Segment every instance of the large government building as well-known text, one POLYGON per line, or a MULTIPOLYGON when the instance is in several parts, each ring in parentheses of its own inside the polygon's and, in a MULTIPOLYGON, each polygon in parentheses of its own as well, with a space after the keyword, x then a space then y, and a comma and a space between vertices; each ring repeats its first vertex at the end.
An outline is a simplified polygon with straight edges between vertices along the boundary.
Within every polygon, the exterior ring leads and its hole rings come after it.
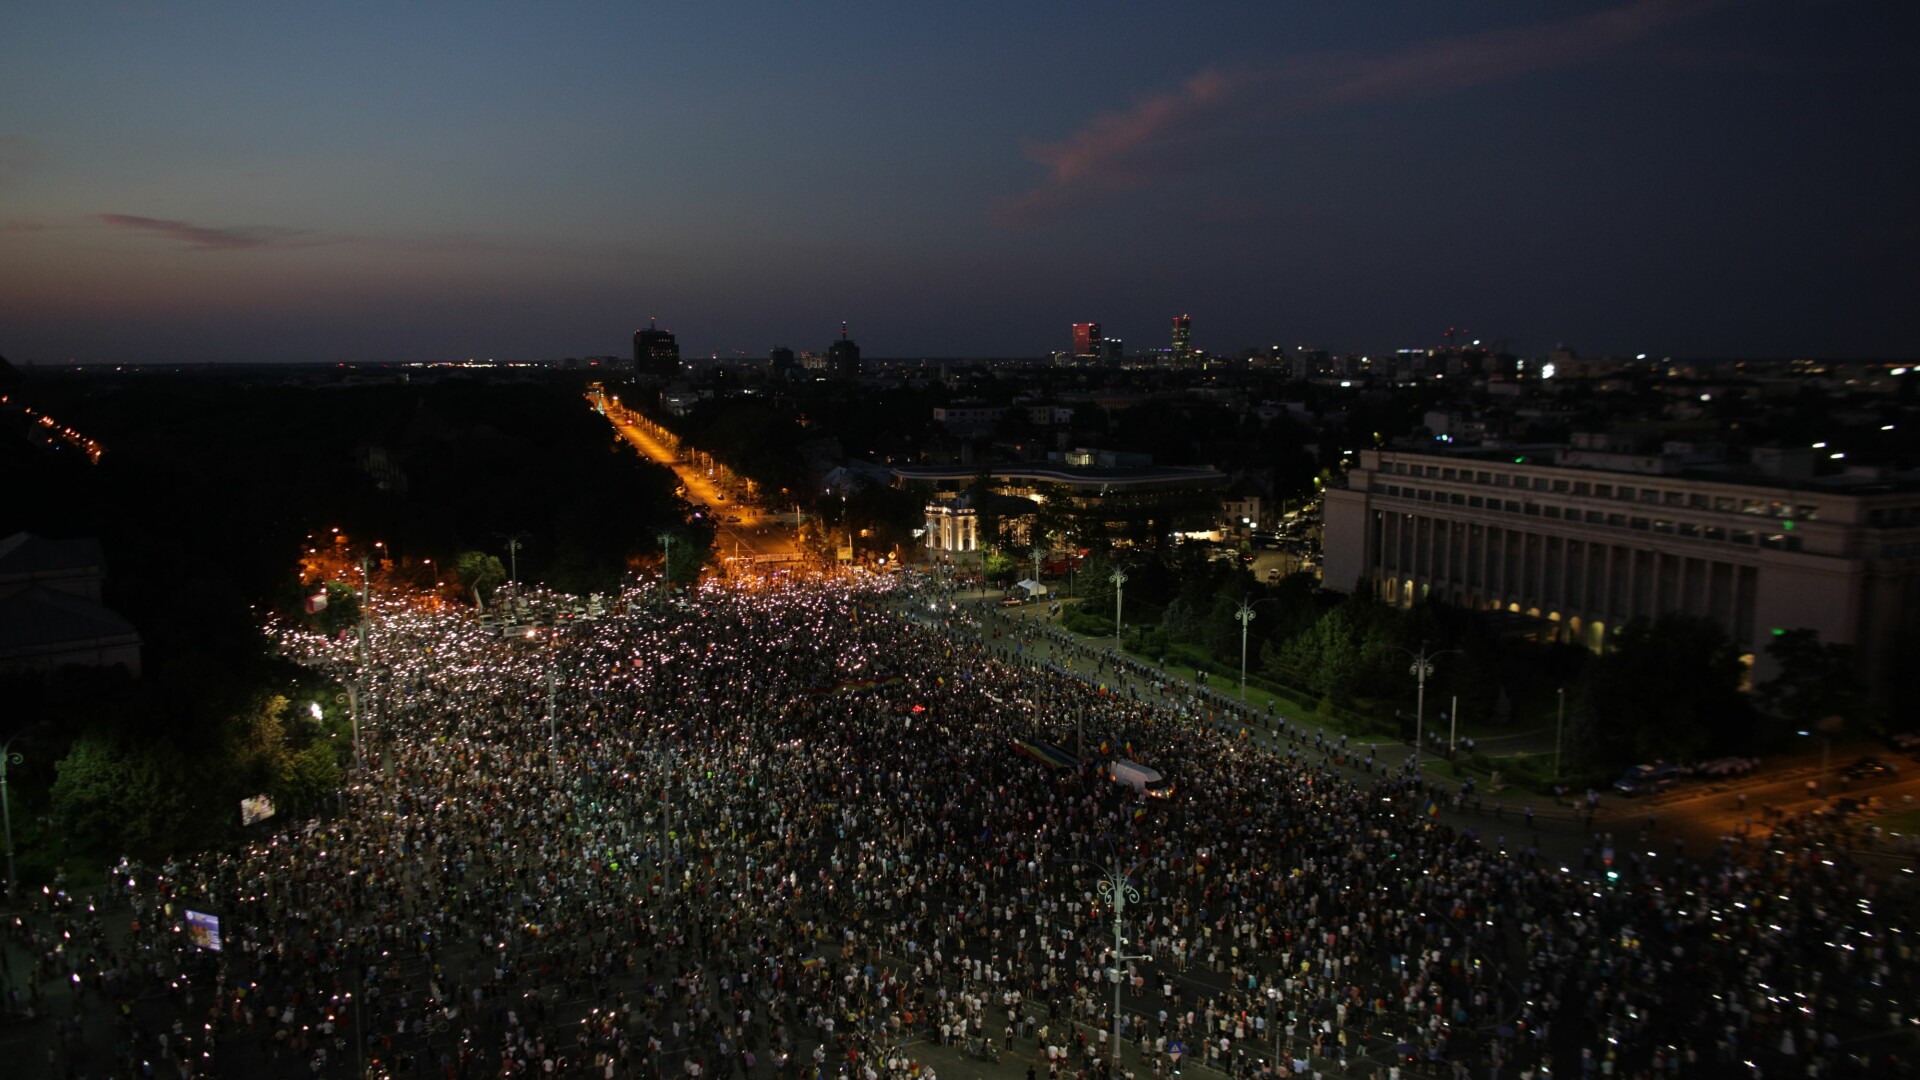
POLYGON ((1459 606, 1526 617, 1547 635, 1601 650, 1609 633, 1636 618, 1675 613, 1709 617, 1722 626, 1764 679, 1770 674, 1763 649, 1774 631, 1809 627, 1824 641, 1854 645, 1866 683, 1882 691, 1920 640, 1920 478, 1864 471, 1814 477, 1808 457, 1759 452, 1751 469, 1701 466, 1678 454, 1629 455, 1577 447, 1457 453, 1367 451, 1325 503, 1324 584, 1345 591, 1363 589, 1400 606, 1431 597, 1459 606))

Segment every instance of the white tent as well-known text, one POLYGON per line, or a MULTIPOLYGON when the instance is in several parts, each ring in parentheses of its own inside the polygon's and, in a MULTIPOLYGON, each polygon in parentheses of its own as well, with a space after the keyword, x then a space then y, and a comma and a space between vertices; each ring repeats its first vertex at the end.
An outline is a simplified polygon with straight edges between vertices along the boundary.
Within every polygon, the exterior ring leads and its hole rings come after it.
POLYGON ((1017 582, 1017 587, 1025 591, 1031 597, 1037 597, 1047 595, 1048 591, 1047 587, 1039 581, 1032 579, 1025 579, 1017 582))

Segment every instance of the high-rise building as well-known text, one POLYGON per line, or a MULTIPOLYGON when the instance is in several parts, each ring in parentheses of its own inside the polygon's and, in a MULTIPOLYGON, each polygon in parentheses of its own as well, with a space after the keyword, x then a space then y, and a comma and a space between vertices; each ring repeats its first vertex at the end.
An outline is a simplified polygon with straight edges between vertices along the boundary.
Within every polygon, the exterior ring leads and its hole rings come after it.
POLYGON ((657 328, 655 320, 650 318, 648 327, 636 331, 634 335, 634 361, 637 374, 671 378, 679 373, 681 360, 674 334, 657 328))
POLYGON ((1191 340, 1191 315, 1183 314, 1172 318, 1172 355, 1174 360, 1179 361, 1190 359, 1193 355, 1191 340))
POLYGON ((1097 358, 1103 354, 1103 337, 1101 324, 1095 322, 1072 323, 1073 341, 1073 355, 1077 358, 1097 358))
POLYGON ((797 368, 797 364, 795 354, 792 349, 784 346, 776 346, 769 353, 769 368, 772 375, 777 378, 785 377, 797 368))
POLYGON ((840 338, 829 346, 827 352, 827 366, 832 377, 840 379, 856 379, 861 373, 861 356, 859 346, 848 338, 847 324, 843 321, 840 338))

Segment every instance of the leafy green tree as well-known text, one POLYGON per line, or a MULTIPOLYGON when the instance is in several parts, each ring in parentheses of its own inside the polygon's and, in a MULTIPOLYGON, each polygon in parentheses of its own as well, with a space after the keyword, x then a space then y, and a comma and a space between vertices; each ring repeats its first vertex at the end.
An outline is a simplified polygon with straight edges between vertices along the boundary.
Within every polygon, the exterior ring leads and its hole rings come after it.
POLYGON ((689 524, 671 531, 672 543, 666 554, 668 561, 666 568, 668 579, 676 585, 686 585, 697 581, 701 570, 713 558, 714 531, 711 526, 689 524))
POLYGON ((1041 500, 1031 521, 1032 540, 1050 550, 1075 547, 1076 523, 1069 499, 1059 486, 1042 484, 1037 491, 1041 500))
POLYGON ((299 751, 284 755, 279 762, 279 774, 273 789, 277 810, 297 814, 310 813, 338 790, 342 780, 339 753, 330 741, 315 741, 299 751))
POLYGON ((1006 584, 1011 578, 1016 566, 1015 561, 1011 555, 999 548, 990 548, 986 553, 983 560, 983 575, 991 582, 998 584, 1006 584))
POLYGON ((1396 663, 1400 658, 1398 612, 1356 593, 1321 615, 1309 628, 1293 636, 1272 653, 1263 652, 1263 665, 1276 679, 1337 698, 1373 693, 1405 684, 1405 677, 1395 678, 1396 663))
POLYGON ((912 533, 924 523, 925 498, 918 494, 884 485, 868 484, 857 489, 849 495, 848 512, 856 531, 856 543, 864 551, 889 553, 895 550, 907 551, 916 545, 912 533))
POLYGON ((51 794, 51 810, 55 823, 78 848, 97 854, 119 849, 151 852, 187 839, 181 832, 189 810, 189 793, 195 789, 193 773, 184 757, 168 742, 160 741, 138 746, 102 735, 83 735, 56 766, 57 776, 51 794))
POLYGON ((1614 767, 1655 759, 1685 761, 1710 752, 1735 752, 1752 748, 1752 710, 1739 690, 1745 669, 1738 652, 1717 624, 1705 618, 1669 614, 1651 623, 1638 619, 1621 629, 1608 652, 1591 663, 1569 702, 1569 739, 1593 761, 1614 767))
POLYGON ((1820 642, 1817 631, 1799 627, 1774 636, 1765 649, 1779 670, 1775 677, 1755 688, 1754 700, 1760 708, 1782 719, 1793 730, 1826 729, 1825 721, 1835 717, 1832 734, 1861 728, 1868 717, 1869 707, 1865 688, 1855 672, 1853 648, 1845 644, 1820 642))
POLYGON ((244 793, 269 791, 279 778, 282 762, 287 750, 287 724, 288 698, 277 694, 261 695, 242 710, 224 719, 225 767, 220 770, 222 778, 244 793))
POLYGON ((496 587, 506 580, 507 575, 505 567, 497 556, 481 551, 467 551, 459 554, 455 560, 455 574, 464 589, 470 593, 477 590, 483 602, 487 599, 496 587))

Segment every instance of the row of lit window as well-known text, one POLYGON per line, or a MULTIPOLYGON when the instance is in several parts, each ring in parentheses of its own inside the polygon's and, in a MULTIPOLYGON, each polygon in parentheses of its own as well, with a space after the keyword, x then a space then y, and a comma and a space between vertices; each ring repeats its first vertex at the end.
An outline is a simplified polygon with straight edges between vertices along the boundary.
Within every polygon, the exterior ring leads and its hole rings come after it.
POLYGON ((1763 535, 1747 529, 1731 529, 1692 522, 1650 518, 1617 513, 1561 507, 1557 505, 1494 499, 1384 485, 1382 495, 1537 517, 1700 540, 1794 551, 1802 550, 1801 539, 1786 532, 1763 535))
POLYGON ((1724 512, 1733 512, 1809 520, 1818 519, 1818 507, 1768 499, 1719 495, 1559 477, 1533 476, 1433 465, 1410 464, 1396 460, 1384 469, 1395 475, 1413 476, 1583 497, 1609 499, 1724 512))

